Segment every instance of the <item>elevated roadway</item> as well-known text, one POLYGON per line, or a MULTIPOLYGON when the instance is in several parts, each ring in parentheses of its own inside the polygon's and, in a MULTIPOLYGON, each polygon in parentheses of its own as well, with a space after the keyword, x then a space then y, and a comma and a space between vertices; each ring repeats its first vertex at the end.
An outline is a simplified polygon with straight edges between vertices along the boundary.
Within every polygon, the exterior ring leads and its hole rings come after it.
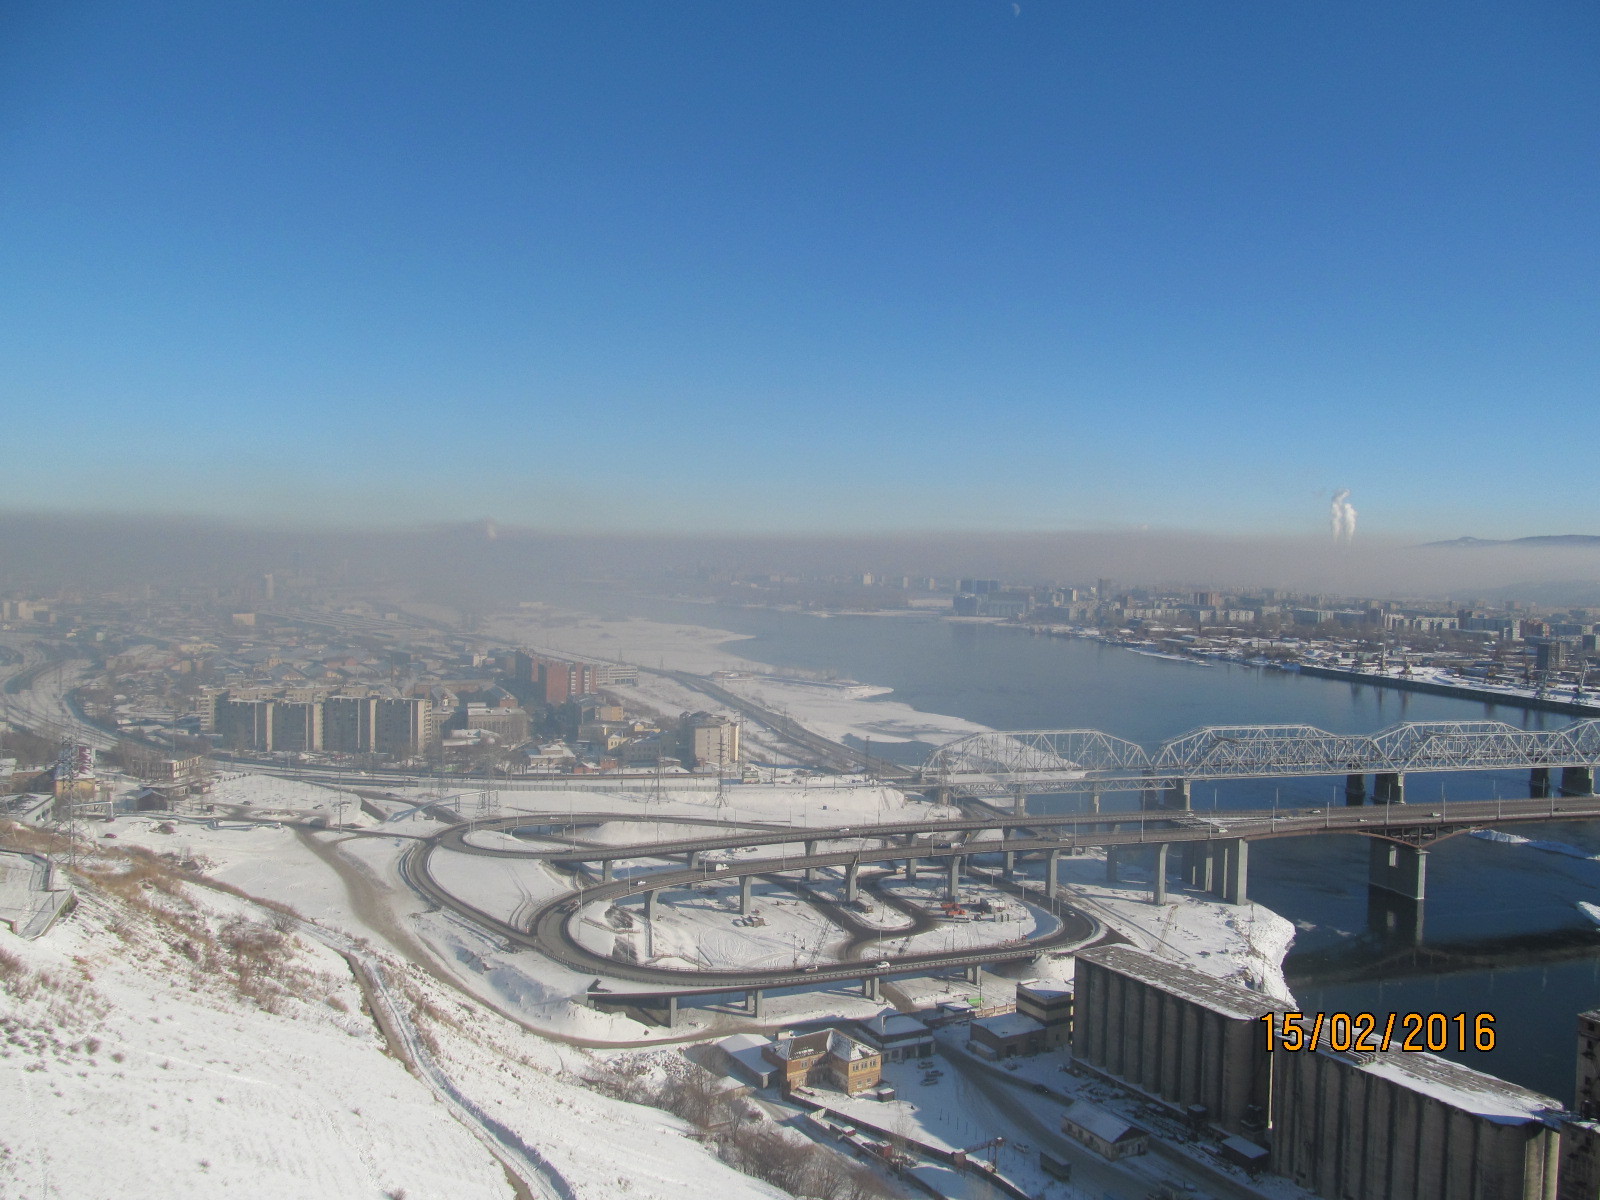
MULTIPOLYGON (((735 835, 619 845, 520 850, 475 846, 465 840, 469 827, 455 826, 415 845, 406 858, 406 876, 431 899, 479 922, 514 944, 532 948, 580 972, 649 984, 662 991, 727 991, 820 986, 888 977, 1030 959, 1047 950, 1079 945, 1096 930, 1082 914, 1054 937, 982 950, 891 956, 872 963, 843 963, 779 970, 679 970, 619 961, 583 948, 569 926, 578 905, 644 895, 650 912, 656 892, 739 881, 762 875, 843 868, 849 891, 862 865, 902 862, 911 870, 926 860, 943 860, 953 889, 965 863, 973 854, 1003 854, 1009 866, 1019 854, 1043 854, 1050 863, 1045 888, 1054 891, 1054 861, 1078 847, 1104 847, 1115 853, 1121 847, 1146 844, 1159 852, 1155 898, 1164 897, 1166 847, 1175 844, 1209 844, 1231 850, 1238 877, 1229 896, 1223 883, 1204 885, 1242 903, 1245 858, 1238 848, 1252 839, 1359 834, 1414 854, 1432 842, 1477 828, 1558 819, 1600 819, 1600 797, 1552 798, 1409 806, 1158 814, 1142 811, 1018 818, 1001 817, 742 833, 735 835), (600 882, 544 902, 521 928, 465 903, 436 882, 429 871, 429 858, 438 848, 496 857, 524 857, 573 868, 622 860, 683 858, 695 864, 600 882), (712 864, 700 857, 708 852, 754 846, 781 850, 712 864), (781 847, 811 842, 807 853, 788 855, 781 847), (956 838, 951 834, 999 832, 998 838, 956 838), (857 843, 845 849, 817 849, 841 842, 857 843)), ((478 829, 573 823, 555 814, 547 822, 523 816, 472 823, 478 829)), ((1374 856, 1375 885, 1405 894, 1406 880, 1378 883, 1374 856)))

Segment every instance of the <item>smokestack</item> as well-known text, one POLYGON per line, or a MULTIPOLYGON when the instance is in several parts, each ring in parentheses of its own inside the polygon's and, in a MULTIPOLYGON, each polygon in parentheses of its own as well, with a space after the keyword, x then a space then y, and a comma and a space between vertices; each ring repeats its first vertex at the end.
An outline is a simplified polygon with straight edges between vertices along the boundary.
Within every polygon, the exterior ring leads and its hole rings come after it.
POLYGON ((1330 510, 1330 519, 1332 536, 1335 543, 1349 544, 1353 540, 1356 524, 1357 512, 1348 500, 1350 490, 1341 488, 1333 494, 1330 510))

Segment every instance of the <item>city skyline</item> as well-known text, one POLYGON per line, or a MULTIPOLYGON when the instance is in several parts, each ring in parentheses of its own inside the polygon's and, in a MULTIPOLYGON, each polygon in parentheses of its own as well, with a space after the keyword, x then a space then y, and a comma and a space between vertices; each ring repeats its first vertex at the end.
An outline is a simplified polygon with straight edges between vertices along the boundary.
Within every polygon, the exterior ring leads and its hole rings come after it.
POLYGON ((344 5, 335 10, 32 9, 8 16, 0 345, 13 446, 72 469, 41 472, 8 499, 12 510, 204 514, 259 523, 411 524, 484 517, 556 531, 859 534, 903 530, 1191 530, 1207 534, 1326 536, 1330 498, 1344 488, 1362 515, 1355 541, 1594 532, 1595 504, 1503 485, 1545 469, 1555 484, 1599 378, 1594 155, 1586 153, 1600 17, 1579 8, 1389 10, 1371 2, 1323 12, 1258 4, 1233 9, 995 3, 857 4, 826 10, 728 5, 476 7, 448 17, 419 5, 344 5))

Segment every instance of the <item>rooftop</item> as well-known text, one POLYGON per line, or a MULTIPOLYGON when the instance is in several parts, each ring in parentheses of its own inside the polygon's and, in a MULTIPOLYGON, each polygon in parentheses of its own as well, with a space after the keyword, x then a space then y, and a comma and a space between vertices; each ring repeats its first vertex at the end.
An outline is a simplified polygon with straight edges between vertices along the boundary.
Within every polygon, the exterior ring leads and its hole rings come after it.
POLYGON ((1017 990, 1019 995, 1025 993, 1045 1003, 1071 998, 1074 994, 1074 989, 1069 986, 1053 983, 1045 983, 1035 980, 1018 982, 1017 990))
POLYGON ((1071 1124, 1108 1143, 1115 1143, 1145 1135, 1147 1131, 1105 1110, 1079 1100, 1072 1105, 1063 1118, 1064 1124, 1071 1124))
POLYGON ((833 1057, 849 1061, 853 1061, 877 1055, 878 1051, 874 1048, 858 1042, 837 1030, 829 1030, 828 1035, 828 1051, 833 1057))
POLYGON ((919 1036, 931 1036, 929 1028, 924 1022, 908 1014, 884 1012, 866 1024, 868 1031, 875 1035, 892 1039, 919 1036))
POLYGON ((1255 1020, 1267 1013, 1277 1011, 1283 1006, 1271 998, 1180 965, 1168 962, 1127 946, 1118 945, 1093 948, 1079 952, 1078 960, 1100 966, 1172 994, 1226 1017, 1239 1020, 1255 1020))
POLYGON ((1045 1028, 1040 1022, 1033 1018, 1019 1013, 1009 1013, 973 1020, 970 1025, 975 1028, 981 1028, 997 1037, 1011 1037, 1040 1032, 1045 1028))
POLYGON ((1364 1063, 1351 1056, 1332 1054, 1327 1056, 1352 1064, 1355 1068, 1391 1081, 1465 1112, 1499 1123, 1511 1124, 1545 1120, 1562 1112, 1563 1106, 1555 1099, 1456 1062, 1427 1053, 1415 1053, 1393 1048, 1387 1053, 1379 1053, 1364 1063))

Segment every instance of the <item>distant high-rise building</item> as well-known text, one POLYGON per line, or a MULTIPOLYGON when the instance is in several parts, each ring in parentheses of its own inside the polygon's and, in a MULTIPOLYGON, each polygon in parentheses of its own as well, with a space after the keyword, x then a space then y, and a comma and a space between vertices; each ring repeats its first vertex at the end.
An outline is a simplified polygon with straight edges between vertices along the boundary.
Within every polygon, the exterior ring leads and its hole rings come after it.
POLYGON ((370 697, 331 697, 323 703, 323 747, 329 751, 343 753, 372 753, 375 749, 375 730, 378 699, 370 697))
POLYGON ((427 744, 433 734, 430 701, 422 697, 381 698, 377 705, 374 727, 374 742, 377 753, 399 757, 408 757, 419 753, 427 744))
POLYGON ((271 719, 272 733, 272 749, 284 751, 316 751, 322 749, 322 703, 314 701, 289 702, 279 701, 273 703, 271 719))
POLYGON ((594 668, 589 664, 540 659, 537 678, 538 690, 547 704, 561 704, 575 697, 588 694, 595 690, 594 668))
POLYGON ((274 749, 273 734, 274 729, 273 718, 274 702, 270 700, 250 700, 219 698, 214 705, 214 726, 224 748, 269 751, 274 749))

